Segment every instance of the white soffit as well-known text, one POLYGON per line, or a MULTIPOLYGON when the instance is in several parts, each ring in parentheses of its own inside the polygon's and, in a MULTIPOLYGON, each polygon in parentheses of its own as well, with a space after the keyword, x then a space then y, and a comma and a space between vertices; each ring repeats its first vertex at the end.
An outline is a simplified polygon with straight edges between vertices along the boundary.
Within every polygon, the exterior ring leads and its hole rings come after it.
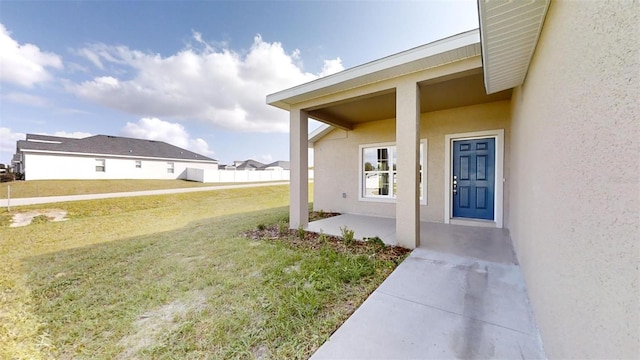
POLYGON ((512 88, 522 84, 527 73, 530 62, 536 47, 550 0, 478 0, 485 87, 488 94, 512 88))
POLYGON ((481 55, 479 30, 475 29, 421 46, 330 75, 301 85, 268 95, 266 100, 267 104, 287 110, 291 109, 289 105, 350 89, 427 69, 481 55))

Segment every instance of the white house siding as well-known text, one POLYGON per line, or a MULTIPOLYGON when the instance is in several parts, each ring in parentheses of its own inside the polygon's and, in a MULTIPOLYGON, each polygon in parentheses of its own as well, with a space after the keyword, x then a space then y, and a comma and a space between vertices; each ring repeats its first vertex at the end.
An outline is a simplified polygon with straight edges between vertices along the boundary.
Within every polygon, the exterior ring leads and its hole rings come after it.
MULTIPOLYGON (((314 209, 319 210, 389 217, 396 217, 396 203, 392 202, 359 201, 359 145, 381 143, 396 142, 395 119, 383 120, 356 124, 353 130, 347 131, 336 129, 323 137, 314 144, 314 209)), ((505 129, 505 159, 509 158, 510 120, 510 101, 497 101, 488 103, 425 113, 421 114, 420 139, 427 139, 427 205, 420 205, 420 217, 422 221, 444 222, 444 187, 445 135, 449 134, 501 129, 505 129)), ((508 191, 509 183, 505 182, 504 206, 506 210, 509 206, 508 191)), ((510 167, 505 163, 504 176, 508 179, 510 167)), ((508 227, 508 217, 505 210, 504 227, 508 227)))
POLYGON ((523 271, 537 322, 548 358, 638 358, 640 354, 640 296, 639 279, 640 189, 639 124, 640 64, 640 4, 636 1, 552 1, 524 86, 515 90, 512 100, 513 113, 511 150, 511 211, 510 230, 523 271))
POLYGON ((153 160, 141 158, 120 158, 97 156, 75 156, 44 154, 24 153, 25 180, 83 179, 186 179, 186 168, 217 169, 217 163, 204 163, 164 160, 153 160), (96 159, 105 159, 105 172, 96 172, 96 159), (169 161, 174 163, 174 172, 170 174, 167 170, 169 161), (136 168, 136 160, 141 161, 141 168, 136 168))

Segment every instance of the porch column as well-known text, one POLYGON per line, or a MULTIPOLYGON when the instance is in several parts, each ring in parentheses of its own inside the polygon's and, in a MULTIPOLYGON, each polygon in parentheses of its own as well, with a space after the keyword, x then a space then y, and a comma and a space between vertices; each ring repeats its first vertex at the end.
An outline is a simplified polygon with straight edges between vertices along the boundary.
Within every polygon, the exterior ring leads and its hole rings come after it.
POLYGON ((293 108, 290 111, 290 159, 291 163, 290 172, 290 229, 296 229, 301 226, 305 229, 308 225, 308 116, 305 110, 293 108))
POLYGON ((396 214, 396 237, 398 245, 406 248, 413 249, 419 245, 420 228, 419 171, 420 162, 419 158, 420 148, 420 90, 416 82, 402 83, 396 89, 396 135, 397 169, 396 214))

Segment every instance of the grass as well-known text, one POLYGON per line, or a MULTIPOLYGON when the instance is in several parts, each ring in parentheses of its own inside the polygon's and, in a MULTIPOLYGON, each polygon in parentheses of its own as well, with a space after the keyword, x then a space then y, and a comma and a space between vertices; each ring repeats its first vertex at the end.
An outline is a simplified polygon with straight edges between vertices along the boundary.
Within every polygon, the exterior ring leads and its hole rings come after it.
POLYGON ((0 192, 0 198, 7 199, 7 186, 11 186, 11 198, 23 198, 53 196, 96 194, 118 192, 126 192, 150 190, 171 189, 210 186, 221 185, 230 183, 201 183, 183 180, 32 180, 28 181, 21 181, 1 184, 3 185, 0 192))
POLYGON ((395 263, 370 256, 338 252, 328 246, 313 250, 293 246, 285 241, 256 241, 239 234, 260 225, 273 226, 275 233, 287 217, 288 186, 274 186, 208 192, 63 203, 55 206, 69 212, 70 220, 65 222, 44 222, 20 228, 4 228, 0 248, 0 358, 235 358, 307 358, 395 267, 395 263))

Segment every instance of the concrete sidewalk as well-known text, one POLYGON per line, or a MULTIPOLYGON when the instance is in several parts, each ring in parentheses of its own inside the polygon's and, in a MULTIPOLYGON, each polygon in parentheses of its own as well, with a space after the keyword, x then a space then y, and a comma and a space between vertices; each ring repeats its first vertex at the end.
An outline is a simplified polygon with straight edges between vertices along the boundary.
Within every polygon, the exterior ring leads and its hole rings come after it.
MULTIPOLYGON (((512 359, 535 359, 546 358, 533 316, 522 275, 506 230, 430 223, 421 223, 421 244, 369 297, 311 358, 314 359, 487 359, 491 358, 512 359)), ((308 228, 323 228, 326 233, 334 232, 334 225, 345 225, 364 236, 382 236, 386 242, 395 238, 395 222, 391 219, 351 215, 342 215, 317 224, 312 223, 308 228)))
POLYGON ((287 180, 282 182, 254 183, 249 184, 223 185, 204 187, 153 190, 143 191, 127 192, 96 194, 90 194, 76 195, 43 197, 31 198, 22 198, 10 199, 10 205, 7 199, 0 199, 0 207, 30 205, 63 202, 88 200, 112 198, 127 197, 157 195, 183 193, 208 191, 230 189, 254 187, 274 186, 281 185, 289 185, 287 180))

